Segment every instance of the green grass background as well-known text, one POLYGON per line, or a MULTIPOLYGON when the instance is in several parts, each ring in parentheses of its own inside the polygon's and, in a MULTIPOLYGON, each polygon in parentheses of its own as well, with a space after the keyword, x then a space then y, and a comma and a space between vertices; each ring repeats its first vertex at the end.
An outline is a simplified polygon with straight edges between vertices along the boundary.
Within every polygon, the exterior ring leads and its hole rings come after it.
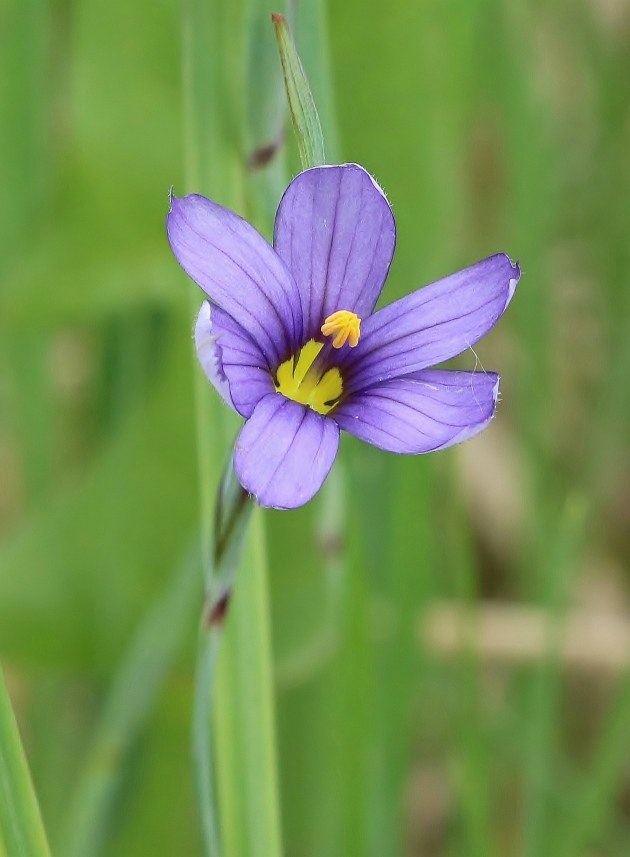
MULTIPOLYGON (((504 320, 456 365, 501 371, 503 401, 489 430, 463 447, 419 459, 390 456, 345 438, 333 483, 302 511, 263 514, 273 646, 283 840, 287 857, 621 857, 630 851, 630 680, 623 667, 567 665, 558 644, 567 614, 587 610, 595 640, 628 610, 630 538, 630 206, 630 7, 625 0, 433 0, 302 2, 293 17, 299 47, 316 96, 331 159, 363 163, 386 189, 398 222, 398 249, 384 296, 386 302, 491 253, 504 250, 522 262, 522 281, 504 320), (549 619, 541 656, 510 658, 519 629, 510 625, 492 658, 480 653, 478 607, 528 605, 549 619), (444 603, 470 617, 459 652, 445 657, 422 631, 444 603)), ((189 750, 195 644, 201 600, 199 564, 187 559, 207 509, 235 425, 205 393, 190 341, 197 296, 172 258, 163 232, 168 190, 203 192, 237 208, 267 232, 283 184, 298 168, 292 142, 259 171, 248 167, 253 151, 273 141, 286 122, 269 12, 285 10, 262 0, 133 1, 5 0, 0 8, 0 650, 54 855, 201 855, 189 750), (111 798, 106 815, 79 845, 77 831, 101 785, 111 798), (125 686, 124 671, 137 653, 141 680, 125 686)), ((224 794, 245 750, 227 707, 217 728, 224 794)), ((242 718, 256 721, 244 664, 234 657, 242 718)), ((241 568, 233 615, 253 588, 249 561, 241 568)), ((241 839, 225 857, 251 857, 256 825, 241 839)), ((235 803, 233 832, 245 826, 235 803)))

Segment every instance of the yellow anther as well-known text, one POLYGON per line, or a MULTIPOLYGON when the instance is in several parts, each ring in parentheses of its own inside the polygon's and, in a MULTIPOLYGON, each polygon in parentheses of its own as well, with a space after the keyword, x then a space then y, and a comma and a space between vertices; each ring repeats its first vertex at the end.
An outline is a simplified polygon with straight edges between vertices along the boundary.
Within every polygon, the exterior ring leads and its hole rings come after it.
POLYGON ((321 328, 321 332, 326 336, 334 336, 332 344, 335 349, 339 349, 347 342, 352 349, 359 343, 361 319, 355 313, 345 310, 339 310, 327 317, 321 328))

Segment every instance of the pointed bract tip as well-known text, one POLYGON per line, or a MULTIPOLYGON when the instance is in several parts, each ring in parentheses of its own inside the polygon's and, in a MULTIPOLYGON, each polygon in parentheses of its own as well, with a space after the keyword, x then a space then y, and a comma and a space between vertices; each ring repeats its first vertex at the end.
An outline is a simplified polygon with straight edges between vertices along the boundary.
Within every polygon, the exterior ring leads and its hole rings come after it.
POLYGON ((509 261, 512 267, 516 279, 520 278, 521 272, 520 262, 518 260, 514 260, 507 254, 506 254, 509 261))
POLYGON ((521 277, 521 270, 520 263, 511 259, 509 255, 507 257, 512 267, 513 276, 510 279, 508 291, 508 297, 506 303, 506 307, 510 302, 514 294, 521 277))
POLYGON ((498 401, 500 393, 500 377, 498 374, 497 377, 496 382, 493 388, 493 400, 495 407, 498 401))

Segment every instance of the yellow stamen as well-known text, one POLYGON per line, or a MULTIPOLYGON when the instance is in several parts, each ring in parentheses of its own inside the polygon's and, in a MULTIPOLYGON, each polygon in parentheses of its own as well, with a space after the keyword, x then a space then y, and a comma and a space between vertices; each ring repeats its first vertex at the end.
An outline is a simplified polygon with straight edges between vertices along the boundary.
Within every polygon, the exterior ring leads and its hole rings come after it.
POLYGON ((279 366, 276 375, 275 387, 277 392, 292 400, 308 406, 320 414, 326 414, 337 404, 343 389, 342 377, 337 367, 329 368, 322 376, 318 373, 314 363, 319 353, 323 347, 323 343, 311 340, 304 345, 297 355, 291 357, 279 366))
POLYGON ((352 349, 359 343, 361 319, 355 313, 345 310, 339 310, 327 317, 320 330, 325 336, 334 335, 332 344, 335 349, 339 349, 347 342, 352 349))

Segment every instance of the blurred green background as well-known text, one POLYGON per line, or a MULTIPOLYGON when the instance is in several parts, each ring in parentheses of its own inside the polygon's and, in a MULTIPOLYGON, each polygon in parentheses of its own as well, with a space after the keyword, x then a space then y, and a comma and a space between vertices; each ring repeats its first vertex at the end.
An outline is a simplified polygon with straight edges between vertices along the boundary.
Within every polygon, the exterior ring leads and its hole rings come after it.
MULTIPOLYGON (((287 857, 504 857, 621 857, 630 853, 630 444, 630 111, 630 4, 625 0, 426 0, 301 2, 292 20, 334 160, 363 163, 385 188, 398 220, 398 249, 384 296, 385 302, 498 250, 521 260, 523 276, 514 301, 496 329, 456 365, 501 371, 503 400, 490 428, 465 446, 415 459, 387 455, 345 438, 334 484, 302 511, 264 514, 271 600, 283 836, 287 857)), ((192 353, 191 330, 198 297, 172 258, 163 232, 168 189, 201 191, 238 208, 268 233, 281 186, 298 170, 293 144, 260 167, 254 153, 276 140, 285 122, 272 27, 268 2, 5 0, 0 8, 0 259, 0 652, 55 855, 201 855, 189 750, 196 633, 201 602, 201 573, 187 557, 199 525, 199 483, 213 484, 229 446, 220 404, 208 405, 223 427, 202 421, 197 450, 195 389, 204 383, 192 353), (113 684, 139 644, 136 628, 161 630, 125 733, 116 734, 116 712, 135 703, 110 697, 113 684), (75 835, 86 801, 85 758, 92 786, 105 769, 111 802, 99 833, 79 848, 75 835)))

